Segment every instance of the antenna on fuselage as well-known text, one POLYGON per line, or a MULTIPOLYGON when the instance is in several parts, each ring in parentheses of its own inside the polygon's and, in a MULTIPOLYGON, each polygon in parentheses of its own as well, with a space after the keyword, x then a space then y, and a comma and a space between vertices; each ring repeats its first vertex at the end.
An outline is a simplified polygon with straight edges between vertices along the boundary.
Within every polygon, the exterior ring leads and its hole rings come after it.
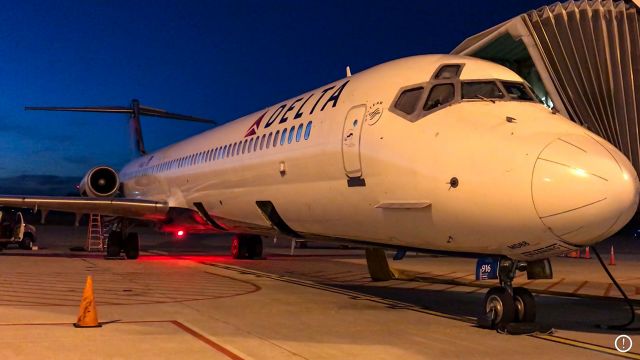
POLYGON ((351 71, 350 66, 347 66, 346 69, 346 75, 347 77, 351 77, 352 73, 351 75, 351 71))
POLYGON ((147 116, 194 122, 205 123, 216 125, 216 122, 208 119, 168 112, 164 110, 149 107, 141 105, 138 99, 132 99, 129 107, 119 106, 100 106, 78 107, 40 107, 26 106, 25 110, 62 111, 83 112, 106 113, 115 113, 130 114, 129 125, 133 149, 140 155, 146 154, 143 139, 140 118, 140 116, 147 116))

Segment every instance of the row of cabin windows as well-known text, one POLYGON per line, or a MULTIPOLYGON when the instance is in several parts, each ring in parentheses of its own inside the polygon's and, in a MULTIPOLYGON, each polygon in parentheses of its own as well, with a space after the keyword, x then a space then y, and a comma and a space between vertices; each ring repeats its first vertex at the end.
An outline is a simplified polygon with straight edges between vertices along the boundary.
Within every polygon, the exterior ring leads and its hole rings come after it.
POLYGON ((234 143, 218 147, 172 160, 160 163, 150 167, 134 171, 134 176, 138 176, 146 174, 154 174, 222 159, 239 155, 258 151, 272 147, 281 146, 294 142, 299 142, 303 139, 307 141, 310 137, 313 122, 309 121, 306 125, 302 124, 281 130, 260 136, 256 136, 249 139, 245 139, 234 143))

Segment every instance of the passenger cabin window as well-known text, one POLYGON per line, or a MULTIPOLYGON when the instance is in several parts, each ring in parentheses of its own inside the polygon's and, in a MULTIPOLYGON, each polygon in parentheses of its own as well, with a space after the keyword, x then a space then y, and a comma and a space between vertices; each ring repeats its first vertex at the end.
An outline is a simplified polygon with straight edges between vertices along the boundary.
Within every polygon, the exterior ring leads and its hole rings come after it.
POLYGON ((502 99, 504 95, 498 86, 496 82, 492 81, 483 81, 479 82, 462 82, 462 99, 502 99))
POLYGON ((280 130, 277 130, 274 136, 273 141, 273 147, 276 147, 277 145, 279 140, 280 130))
POLYGON ((304 135, 304 139, 307 140, 309 139, 312 125, 312 121, 308 122, 306 126, 304 135))
POLYGON ((303 124, 299 124, 298 128, 296 132, 296 142, 298 142, 300 141, 303 129, 303 124))
POLYGON ((439 84, 432 87, 429 93, 429 95, 423 107, 423 110, 428 111, 435 109, 439 107, 447 104, 453 101, 455 97, 455 89, 453 84, 447 83, 445 84, 439 84))
POLYGON ((524 84, 515 82, 504 82, 503 80, 502 84, 510 99, 516 100, 527 101, 534 101, 533 97, 529 93, 526 89, 524 84))
POLYGON ((294 136, 295 126, 292 126, 289 130, 289 134, 287 142, 289 145, 292 141, 294 136))
POLYGON ((401 93, 396 101, 395 108, 401 111, 406 114, 412 114, 415 110, 424 88, 422 87, 417 87, 410 89, 406 90, 401 93))
POLYGON ((284 129, 283 129, 281 138, 280 143, 280 145, 284 145, 286 138, 287 134, 287 130, 289 129, 286 128, 284 129))
POLYGON ((459 74, 461 67, 460 65, 445 65, 440 68, 437 73, 435 77, 436 80, 441 80, 457 78, 459 74))

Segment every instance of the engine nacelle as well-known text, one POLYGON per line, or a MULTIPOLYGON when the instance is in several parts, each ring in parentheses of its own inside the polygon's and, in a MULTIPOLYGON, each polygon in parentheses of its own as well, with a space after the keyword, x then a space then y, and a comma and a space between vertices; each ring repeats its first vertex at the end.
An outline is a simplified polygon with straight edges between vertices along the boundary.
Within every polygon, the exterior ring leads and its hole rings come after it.
POLYGON ((79 186, 79 191, 81 196, 90 197, 110 197, 115 195, 119 189, 120 181, 117 172, 111 168, 106 166, 98 166, 88 171, 84 178, 82 180, 79 186))

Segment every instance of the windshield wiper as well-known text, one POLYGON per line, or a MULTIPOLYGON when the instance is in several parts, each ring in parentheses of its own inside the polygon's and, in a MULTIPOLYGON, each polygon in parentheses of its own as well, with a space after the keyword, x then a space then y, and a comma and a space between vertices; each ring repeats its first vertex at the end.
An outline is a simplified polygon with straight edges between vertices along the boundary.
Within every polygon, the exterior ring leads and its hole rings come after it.
POLYGON ((484 101, 487 101, 495 104, 495 100, 487 98, 479 94, 476 94, 475 97, 484 101))

